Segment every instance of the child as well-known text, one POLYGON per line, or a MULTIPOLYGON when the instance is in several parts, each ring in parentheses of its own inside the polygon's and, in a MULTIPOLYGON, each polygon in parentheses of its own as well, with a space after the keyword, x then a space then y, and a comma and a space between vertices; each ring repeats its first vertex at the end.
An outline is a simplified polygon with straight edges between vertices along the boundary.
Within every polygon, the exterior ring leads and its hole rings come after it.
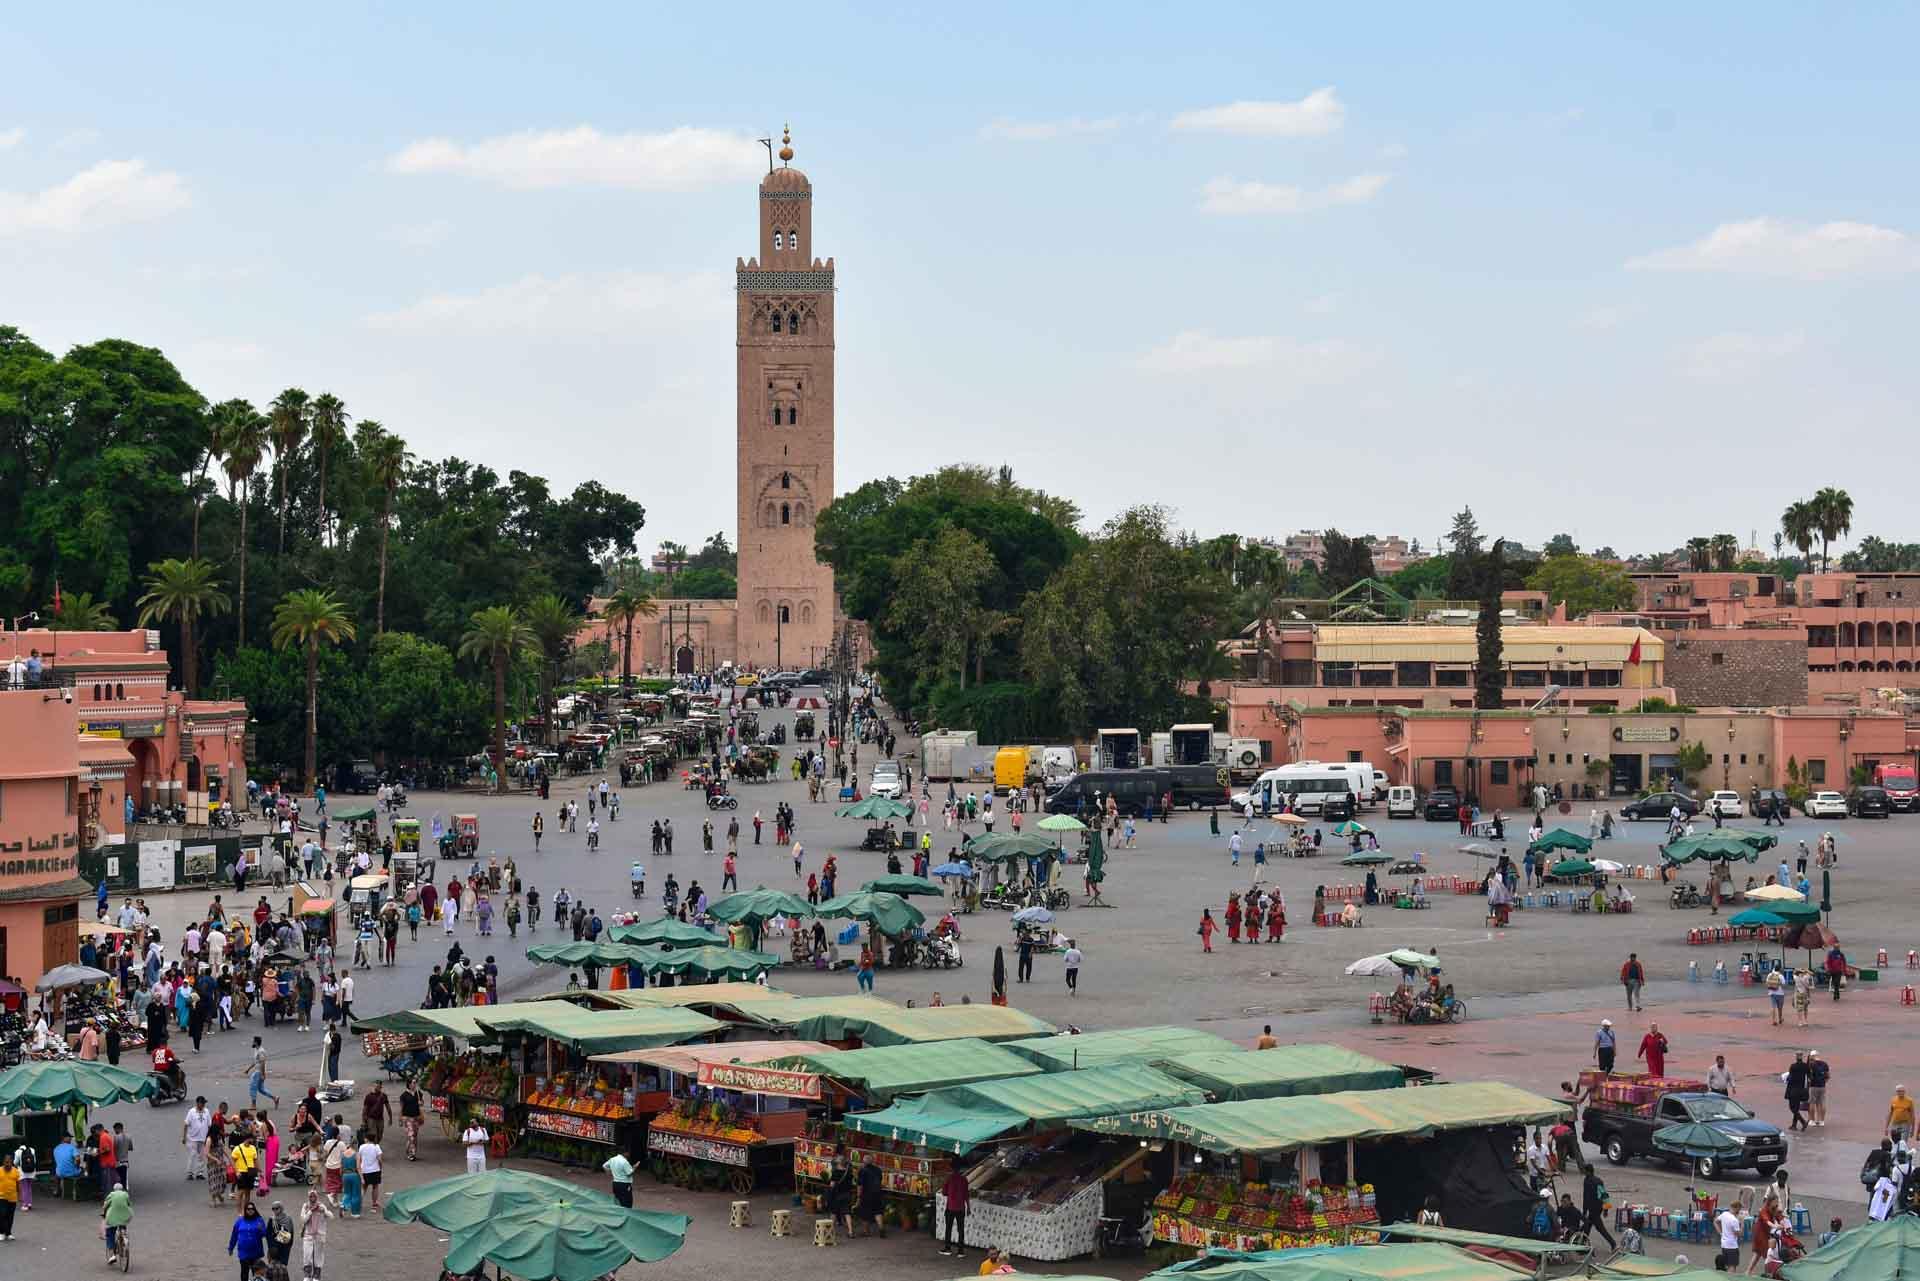
POLYGON ((1623 1231, 1620 1242, 1620 1251, 1625 1254, 1638 1255, 1645 1253, 1643 1239, 1640 1229, 1641 1218, 1636 1214, 1623 1231))
POLYGON ((1831 1219, 1827 1230, 1819 1235, 1817 1246, 1823 1248, 1837 1238, 1843 1230, 1842 1219, 1836 1216, 1831 1219))

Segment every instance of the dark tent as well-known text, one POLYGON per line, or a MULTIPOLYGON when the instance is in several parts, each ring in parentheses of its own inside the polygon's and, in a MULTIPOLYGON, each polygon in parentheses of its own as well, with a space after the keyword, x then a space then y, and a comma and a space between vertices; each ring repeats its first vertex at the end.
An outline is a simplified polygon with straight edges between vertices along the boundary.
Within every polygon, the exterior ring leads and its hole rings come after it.
POLYGON ((1443 1221, 1451 1227, 1516 1236, 1530 1236, 1529 1223, 1537 1198, 1514 1163, 1514 1145, 1521 1131, 1510 1126, 1440 1132, 1425 1140, 1356 1144, 1355 1159, 1359 1180, 1374 1183, 1381 1222, 1413 1221, 1428 1195, 1439 1195, 1443 1221))

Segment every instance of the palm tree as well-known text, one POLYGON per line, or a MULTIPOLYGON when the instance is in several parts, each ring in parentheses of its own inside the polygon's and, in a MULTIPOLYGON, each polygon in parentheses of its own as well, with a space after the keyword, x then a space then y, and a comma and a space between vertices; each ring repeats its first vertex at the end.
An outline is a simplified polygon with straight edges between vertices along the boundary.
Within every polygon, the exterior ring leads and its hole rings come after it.
POLYGON ((62 594, 57 610, 50 603, 47 609, 54 630, 76 632, 118 630, 118 623, 105 602, 95 601, 89 592, 62 594))
POLYGON ((374 420, 363 420, 356 434, 362 459, 366 462, 370 479, 382 490, 383 499, 376 612, 376 635, 384 632, 384 598, 392 509, 398 486, 411 460, 404 441, 396 435, 387 432, 374 420))
POLYGON ((1720 533, 1712 537, 1710 547, 1714 568, 1721 571, 1732 571, 1737 564, 1739 547, 1737 538, 1732 533, 1720 533))
POLYGON ((494 704, 493 757, 496 764, 496 790, 504 789, 505 767, 506 678, 512 659, 538 646, 535 637, 513 607, 502 605, 477 610, 472 614, 469 628, 462 637, 457 652, 462 658, 479 657, 491 662, 494 678, 494 704))
POLYGON ((651 617, 657 614, 657 608, 646 588, 638 586, 622 586, 608 601, 606 607, 607 617, 621 623, 623 634, 621 689, 627 689, 631 680, 631 650, 633 625, 639 617, 651 617))
POLYGON ((690 556, 687 546, 674 541, 664 540, 658 546, 659 554, 666 564, 665 576, 667 592, 671 595, 673 582, 678 573, 686 564, 690 556))
POLYGON ((1711 540, 1706 537, 1695 537, 1689 539, 1686 544, 1689 555, 1689 568, 1695 572, 1706 572, 1711 566, 1711 540))
POLYGON ((190 543, 190 558, 199 558, 200 527, 202 512, 206 498, 218 490, 207 482, 207 473, 212 463, 224 458, 227 440, 226 421, 237 412, 236 406, 252 411, 244 401, 229 401, 215 407, 203 422, 198 471, 188 489, 194 503, 190 543))
POLYGON ((1819 489, 1812 500, 1814 526, 1822 540, 1822 572, 1830 571, 1829 544, 1850 532, 1853 501, 1845 490, 1832 487, 1819 489))
POLYGON ((257 469, 267 448, 269 421, 244 401, 237 400, 223 403, 219 420, 224 455, 223 468, 229 483, 229 498, 239 506, 237 609, 237 648, 245 648, 248 529, 251 477, 257 469))
POLYGON ((1260 544, 1251 544, 1241 549, 1238 558, 1238 570, 1248 590, 1252 593, 1257 628, 1256 679, 1264 683, 1270 683, 1271 652, 1269 646, 1269 631, 1275 620, 1286 588, 1287 572, 1284 557, 1274 548, 1260 544))
POLYGON ((326 506, 326 486, 328 459, 332 450, 345 442, 348 416, 342 401, 331 393, 322 393, 313 400, 310 414, 311 434, 318 456, 318 501, 324 542, 331 543, 331 525, 326 506))
POLYGON ((197 656, 194 635, 194 621, 203 614, 218 614, 230 608, 231 602, 214 576, 214 567, 211 562, 200 558, 170 559, 150 564, 145 593, 135 602, 139 607, 138 626, 145 627, 156 621, 177 621, 181 634, 183 684, 189 698, 197 696, 197 656))
POLYGON ((1817 534, 1817 515, 1811 501, 1796 501, 1785 509, 1781 518, 1781 530, 1787 540, 1795 546, 1804 561, 1810 557, 1810 551, 1817 534))
POLYGON ((304 752, 304 772, 307 790, 311 793, 317 782, 317 664, 320 644, 335 645, 355 639, 355 628, 342 603, 328 591, 309 588, 289 592, 275 609, 272 628, 272 642, 276 648, 285 649, 298 646, 304 651, 307 713, 304 752))
POLYGON ((526 608, 524 620, 539 649, 542 659, 540 681, 540 711, 545 729, 545 742, 553 743, 552 709, 553 705, 552 691, 554 675, 567 658, 581 622, 578 612, 556 594, 550 593, 534 599, 526 608))
POLYGON ((275 453, 275 469, 278 482, 280 507, 278 547, 284 553, 289 498, 287 481, 289 468, 307 433, 310 413, 309 397, 302 389, 288 388, 275 398, 269 412, 272 445, 275 453))

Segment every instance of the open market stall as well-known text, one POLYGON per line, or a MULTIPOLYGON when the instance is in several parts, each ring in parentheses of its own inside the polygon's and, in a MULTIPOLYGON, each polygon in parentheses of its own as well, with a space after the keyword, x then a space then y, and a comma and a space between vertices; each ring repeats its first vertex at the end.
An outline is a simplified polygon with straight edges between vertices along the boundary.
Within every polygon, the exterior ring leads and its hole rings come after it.
POLYGON ((832 1047, 815 1043, 783 1041, 721 1043, 641 1050, 597 1056, 594 1061, 652 1075, 664 1100, 646 1126, 646 1162, 657 1180, 691 1188, 723 1187, 742 1196, 759 1185, 785 1186, 793 1176, 793 1146, 806 1127, 808 1106, 823 1099, 823 1081, 817 1072, 766 1067, 766 1062, 792 1054, 827 1054, 832 1047))
POLYGON ((637 1079, 631 1070, 588 1062, 597 1055, 655 1048, 713 1034, 723 1027, 718 1021, 688 1009, 666 1008, 592 1010, 558 1000, 508 1004, 483 1011, 481 1028, 506 1043, 505 1059, 519 1070, 511 1079, 512 1137, 527 1154, 565 1163, 597 1167, 617 1148, 636 1161, 644 1150, 645 1106, 654 1081, 637 1079))
MULTIPOLYGON (((996 1153, 967 1172, 971 1189, 967 1225, 973 1239, 991 1241, 1023 1257, 1044 1260, 1072 1258, 1092 1251, 1106 1204, 1105 1181, 1138 1164, 1149 1152, 1137 1143, 1090 1142, 1062 1133, 1075 1119, 1187 1105, 1205 1097, 1197 1088, 1139 1064, 1118 1064, 1082 1070, 997 1079, 939 1089, 874 1112, 846 1115, 843 1128, 912 1146, 914 1156, 965 1155, 992 1144, 996 1153)), ((930 1227, 937 1235, 944 1230, 945 1198, 936 1190, 930 1227)))
POLYGON ((1266 1250, 1345 1244, 1379 1223, 1413 1218, 1436 1189, 1447 1222, 1472 1230, 1524 1232, 1536 1197, 1514 1166, 1515 1128, 1562 1118, 1566 1105, 1504 1084, 1482 1082, 1250 1100, 1076 1120, 1074 1128, 1177 1145, 1179 1174, 1155 1201, 1154 1236, 1204 1249, 1266 1250))
POLYGON ((1364 1090, 1400 1088, 1407 1082, 1403 1068, 1330 1044, 1294 1044, 1263 1051, 1195 1052, 1155 1061, 1153 1065, 1206 1091, 1214 1102, 1223 1102, 1364 1090))
MULTIPOLYGON (((1511 1281, 1530 1272, 1539 1275, 1544 1258, 1578 1257, 1589 1252, 1585 1246, 1566 1246, 1521 1238, 1435 1229, 1435 1238, 1386 1243, 1256 1252, 1214 1250, 1151 1274, 1154 1279, 1206 1281, 1511 1281), (1474 1239, 1472 1245, 1451 1239, 1455 1236, 1474 1239)), ((1653 1265, 1644 1275, 1674 1275, 1674 1281, 1702 1281, 1712 1275, 1641 1256, 1620 1256, 1653 1265)))
POLYGON ((874 996, 800 998, 747 1008, 747 1017, 764 1027, 809 1040, 824 1042, 843 1048, 940 1041, 968 1038, 1005 1042, 1053 1032, 1053 1025, 1012 1007, 972 1004, 908 1009, 874 996))
POLYGON ((1166 1025, 1159 1025, 1076 1034, 1050 1035, 1006 1042, 1006 1048, 1052 1072, 1127 1062, 1152 1063, 1191 1053, 1242 1053, 1244 1048, 1213 1034, 1193 1029, 1166 1025))

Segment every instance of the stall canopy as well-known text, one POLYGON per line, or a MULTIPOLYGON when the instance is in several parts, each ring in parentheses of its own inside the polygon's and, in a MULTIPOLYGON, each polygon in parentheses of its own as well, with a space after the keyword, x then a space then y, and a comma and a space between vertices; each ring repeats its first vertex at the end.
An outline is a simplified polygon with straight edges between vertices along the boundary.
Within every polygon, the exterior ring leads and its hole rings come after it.
POLYGON ((648 921, 613 925, 608 931, 613 942, 651 945, 669 944, 677 946, 724 945, 725 939, 713 931, 669 917, 663 917, 648 921))
POLYGON ((1007 1048, 1052 1072, 1124 1062, 1154 1063, 1191 1053, 1238 1053, 1242 1047, 1210 1033, 1175 1026, 1153 1026, 1031 1038, 1007 1043, 1007 1048))
POLYGON ((1035 1123, 1060 1123, 1115 1114, 1144 1113, 1157 1116, 1155 1109, 1180 1109, 1205 1097, 1199 1089, 1139 1064, 1117 1064, 1080 1071, 1047 1073, 943 1088, 875 1112, 849 1114, 843 1119, 846 1128, 964 1155, 978 1146, 1035 1123))
POLYGON ((737 1017, 747 1017, 753 1008, 774 1002, 789 1002, 795 999, 792 994, 751 982, 725 982, 677 985, 669 987, 632 988, 594 993, 594 997, 611 1007, 632 1008, 693 1008, 708 1011, 722 1011, 737 1017))
POLYGON ((1404 1085, 1405 1075, 1401 1068, 1333 1044, 1296 1044, 1263 1051, 1207 1052, 1184 1054, 1156 1063, 1163 1071, 1206 1090, 1216 1101, 1233 1101, 1394 1088, 1404 1085))
POLYGON ((368 821, 376 819, 376 810, 371 805, 335 811, 330 817, 335 823, 350 823, 368 821))
POLYGON ((495 1034, 514 1033, 542 1036, 568 1044, 579 1053, 590 1055, 675 1044, 722 1030, 726 1024, 691 1010, 672 1008, 590 1010, 562 1002, 529 1002, 521 1006, 479 1007, 479 1023, 484 1030, 495 1034))
POLYGON ((487 1034, 478 1022, 481 1016, 498 1019, 529 1005, 548 1002, 516 1002, 495 1006, 456 1007, 441 1009, 402 1010, 353 1022, 351 1029, 354 1033, 387 1032, 400 1035, 445 1036, 465 1040, 482 1038, 487 1034))
POLYGON ((876 1105, 885 1105, 898 1096, 983 1081, 1038 1074, 1042 1069, 1002 1046, 971 1038, 920 1044, 904 1044, 822 1053, 790 1051, 789 1055, 773 1061, 773 1066, 816 1072, 844 1084, 876 1105))
POLYGON ((805 998, 765 1003, 743 1009, 746 1018, 767 1027, 785 1030, 799 1038, 834 1043, 857 1038, 868 1045, 888 1045, 972 1038, 994 1041, 1007 1041, 1052 1031, 1052 1025, 1013 1008, 979 1004, 933 1007, 909 1010, 872 996, 805 998))
POLYGON ((1525 1273, 1446 1243, 1413 1242, 1404 1244, 1339 1246, 1262 1252, 1236 1257, 1223 1251, 1149 1274, 1149 1281, 1178 1276, 1183 1281, 1514 1281, 1525 1273))
POLYGON ((749 979, 767 971, 779 963, 780 957, 764 952, 720 946, 697 946, 658 951, 641 964, 647 974, 663 973, 688 976, 698 980, 721 978, 730 980, 749 979))
MULTIPOLYGON (((594 1061, 600 1062, 641 1064, 656 1067, 685 1076, 698 1076, 701 1064, 767 1066, 796 1055, 806 1058, 828 1058, 836 1053, 831 1046, 815 1043, 780 1040, 715 1043, 630 1050, 592 1056, 594 1061)), ((817 1074, 819 1069, 803 1069, 817 1074)))
POLYGON ((1502 1083, 1472 1082, 1398 1090, 1376 1090, 1222 1103, 1157 1111, 1138 1109, 1127 1115, 1089 1115, 1073 1122, 1074 1127, 1094 1132, 1168 1138, 1213 1152, 1273 1157, 1303 1147, 1352 1139, 1423 1138, 1444 1131, 1508 1124, 1533 1124, 1562 1119, 1567 1105, 1502 1083))

